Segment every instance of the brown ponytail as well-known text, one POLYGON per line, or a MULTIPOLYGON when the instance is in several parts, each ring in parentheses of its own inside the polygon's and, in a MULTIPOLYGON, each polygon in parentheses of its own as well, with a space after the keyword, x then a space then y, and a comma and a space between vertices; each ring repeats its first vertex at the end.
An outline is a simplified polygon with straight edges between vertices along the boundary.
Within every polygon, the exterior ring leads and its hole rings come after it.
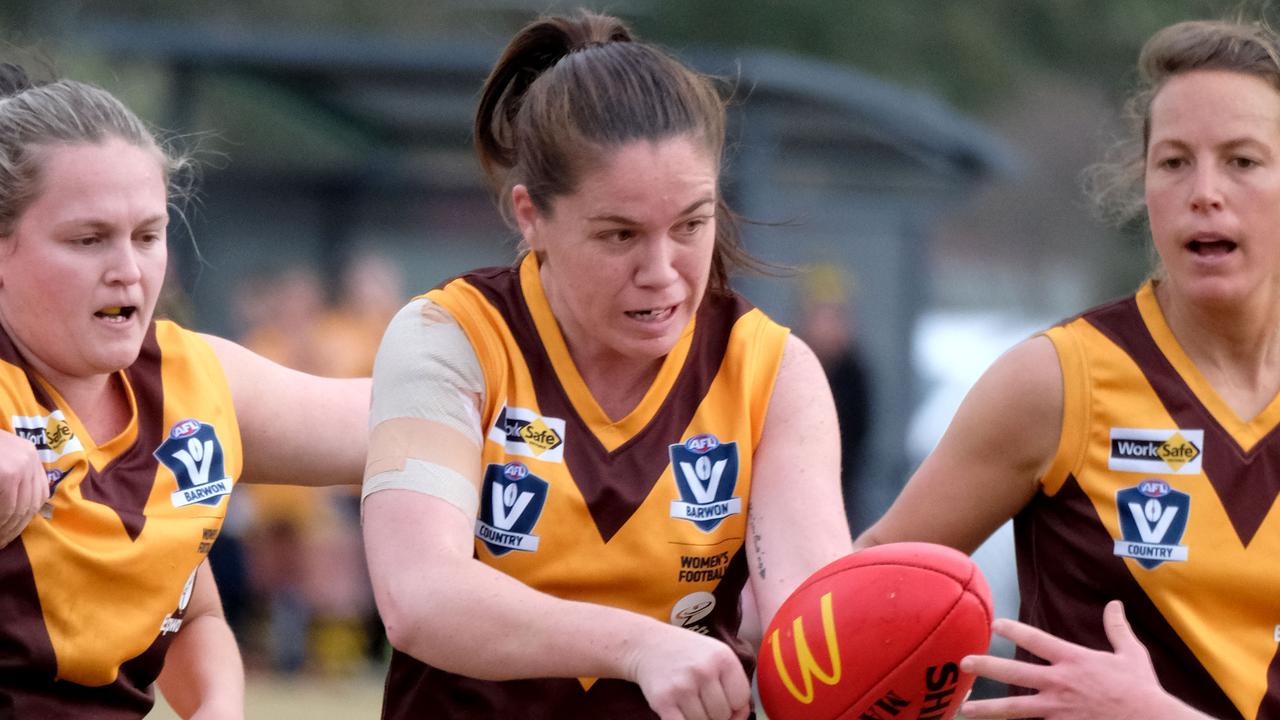
POLYGON ((504 189, 506 173, 516 164, 514 121, 525 95, 533 81, 571 52, 600 47, 609 42, 625 42, 633 40, 630 31, 619 20, 583 12, 577 20, 560 17, 547 18, 530 24, 514 37, 497 62, 486 80, 475 120, 475 146, 484 172, 495 190, 504 189))
MULTIPOLYGON (((537 210, 549 214, 553 199, 576 191, 583 173, 600 164, 607 153, 624 144, 638 140, 657 141, 680 136, 693 137, 719 164, 725 139, 726 104, 711 78, 693 71, 663 51, 639 41, 619 19, 584 11, 574 17, 547 17, 530 23, 511 40, 485 82, 475 120, 475 148, 488 181, 508 217, 510 189, 517 184, 525 185, 537 210)), ((722 201, 717 205, 717 228, 710 289, 716 292, 727 290, 727 273, 736 267, 757 265, 744 250, 733 215, 722 201)))

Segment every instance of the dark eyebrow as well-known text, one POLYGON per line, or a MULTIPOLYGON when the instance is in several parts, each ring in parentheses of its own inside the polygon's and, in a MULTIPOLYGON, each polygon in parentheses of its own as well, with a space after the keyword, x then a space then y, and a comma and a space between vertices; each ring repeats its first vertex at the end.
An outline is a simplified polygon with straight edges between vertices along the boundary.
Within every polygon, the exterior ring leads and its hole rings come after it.
MULTIPOLYGON (((73 219, 56 224, 55 228, 72 227, 81 227, 98 231, 112 228, 114 224, 93 220, 73 219)), ((168 221, 168 213, 163 214, 156 214, 143 219, 138 226, 140 227, 156 225, 167 225, 168 221)))
MULTIPOLYGON (((606 222, 627 225, 634 225, 639 223, 625 216, 615 215, 588 216, 587 221, 606 222)), ((688 215, 699 209, 703 205, 716 202, 713 197, 705 197, 692 203, 678 214, 682 216, 688 215)))

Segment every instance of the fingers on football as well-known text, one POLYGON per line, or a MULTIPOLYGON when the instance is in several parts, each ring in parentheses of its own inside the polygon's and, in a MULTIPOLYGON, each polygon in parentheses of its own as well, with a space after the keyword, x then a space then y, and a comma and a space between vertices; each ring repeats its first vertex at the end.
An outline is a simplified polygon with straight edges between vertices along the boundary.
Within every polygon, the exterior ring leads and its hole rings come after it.
POLYGON ((1049 633, 1017 621, 1006 619, 997 619, 992 625, 993 632, 1012 641, 1017 646, 1051 663, 1057 663, 1066 657, 1076 646, 1049 633))
POLYGON ((1014 697, 985 700, 967 701, 960 708, 961 715, 968 720, 989 720, 1011 718, 1036 717, 1043 715, 1045 709, 1036 702, 1036 696, 1020 696, 1014 697))
POLYGON ((1042 689, 1048 666, 988 655, 975 655, 964 658, 961 663, 961 669, 999 682, 1035 689, 1042 689))

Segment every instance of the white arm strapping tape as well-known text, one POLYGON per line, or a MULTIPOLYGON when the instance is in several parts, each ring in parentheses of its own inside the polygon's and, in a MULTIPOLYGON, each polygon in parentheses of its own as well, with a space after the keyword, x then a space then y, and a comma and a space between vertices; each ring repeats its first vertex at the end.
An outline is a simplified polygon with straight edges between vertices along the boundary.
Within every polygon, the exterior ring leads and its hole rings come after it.
POLYGON ((479 412, 484 394, 483 374, 475 350, 459 325, 441 308, 427 299, 416 299, 400 310, 388 326, 375 361, 370 415, 371 445, 362 496, 386 489, 405 489, 440 497, 474 518, 479 505, 479 457, 483 437, 479 412), (475 477, 465 476, 455 458, 441 457, 440 445, 447 445, 454 451, 443 455, 458 455, 457 439, 469 442, 474 450, 475 477), (428 436, 431 427, 438 428, 439 443, 428 436), (394 434, 397 442, 385 441, 394 434))

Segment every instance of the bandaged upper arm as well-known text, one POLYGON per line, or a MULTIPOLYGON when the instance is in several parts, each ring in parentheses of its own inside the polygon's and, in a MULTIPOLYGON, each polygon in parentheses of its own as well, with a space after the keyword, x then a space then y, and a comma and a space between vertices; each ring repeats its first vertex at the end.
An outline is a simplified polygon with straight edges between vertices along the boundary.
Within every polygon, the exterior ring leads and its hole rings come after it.
POLYGON ((448 314, 429 300, 419 298, 398 312, 388 327, 375 362, 370 417, 370 440, 362 496, 388 489, 403 489, 433 495, 454 505, 471 517, 478 510, 482 436, 479 410, 484 390, 483 374, 476 354, 464 332, 448 314))

